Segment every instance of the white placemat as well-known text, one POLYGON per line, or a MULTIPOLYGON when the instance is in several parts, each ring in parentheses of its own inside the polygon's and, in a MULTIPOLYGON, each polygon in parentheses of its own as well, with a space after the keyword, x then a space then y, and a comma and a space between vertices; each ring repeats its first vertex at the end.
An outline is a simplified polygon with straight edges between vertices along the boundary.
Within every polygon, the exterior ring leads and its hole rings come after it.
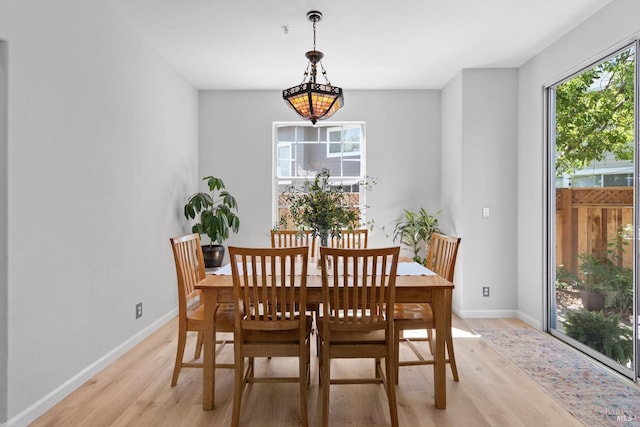
POLYGON ((424 266, 416 262, 402 262, 398 264, 397 271, 397 275, 401 276, 424 275, 435 275, 435 273, 424 266))
MULTIPOLYGON (((435 273, 428 269, 424 266, 416 262, 402 262, 398 264, 397 271, 397 275, 402 276, 425 275, 435 275, 435 273)), ((217 275, 231 275, 231 264, 226 264, 212 273, 212 274, 217 275)), ((240 264, 240 271, 242 271, 242 268, 240 264)))

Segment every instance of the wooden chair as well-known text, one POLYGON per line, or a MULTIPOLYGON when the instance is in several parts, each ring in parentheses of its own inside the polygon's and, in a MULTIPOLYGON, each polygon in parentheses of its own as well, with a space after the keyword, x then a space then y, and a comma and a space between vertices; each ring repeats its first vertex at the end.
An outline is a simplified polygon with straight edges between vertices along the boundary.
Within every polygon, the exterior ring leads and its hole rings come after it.
POLYGON ((315 255, 315 237, 310 230, 301 231, 291 230, 275 230, 271 229, 271 248, 287 247, 308 246, 309 248, 309 256, 313 258, 315 255))
MULTIPOLYGON (((195 284, 205 278, 205 267, 199 234, 191 234, 186 236, 171 238, 170 240, 173 252, 177 276, 179 312, 179 326, 177 352, 171 384, 172 387, 176 385, 180 371, 182 367, 197 367, 202 368, 203 364, 199 362, 183 362, 186 340, 188 331, 197 331, 197 338, 194 359, 199 359, 201 354, 203 340, 204 320, 204 307, 200 290, 195 289, 195 284)), ((229 333, 234 331, 234 313, 233 304, 219 304, 216 310, 216 331, 229 333)), ((216 354, 220 353, 228 341, 216 341, 217 347, 216 354)), ((234 364, 216 364, 216 368, 233 368, 234 364)))
POLYGON ((272 382, 298 382, 300 389, 301 423, 304 427, 308 424, 307 409, 307 388, 309 383, 310 361, 309 339, 311 331, 312 318, 306 315, 306 291, 308 247, 278 248, 247 248, 229 247, 234 289, 235 319, 234 345, 235 357, 235 375, 232 420, 232 426, 238 426, 240 419, 242 395, 247 384, 272 382), (299 372, 297 377, 255 377, 254 357, 298 357, 299 372), (248 366, 245 372, 245 358, 248 358, 248 366))
POLYGON ((345 248, 356 249, 361 248, 366 249, 368 246, 368 229, 345 230, 347 229, 341 231, 341 235, 334 237, 330 237, 329 242, 329 247, 340 248, 345 248))
MULTIPOLYGON (((434 364, 434 357, 425 358, 411 341, 428 341, 430 351, 433 356, 433 331, 435 327, 432 309, 430 304, 407 303, 395 304, 394 316, 395 328, 394 350, 397 363, 397 367, 402 366, 425 365, 434 364), (416 356, 418 360, 404 361, 399 360, 399 350, 400 342, 406 343, 416 356), (402 336, 404 330, 415 330, 418 329, 427 329, 427 338, 407 338, 402 336)), ((426 261, 426 267, 449 281, 453 281, 454 271, 457 253, 461 238, 446 236, 435 232, 431 238, 426 261)), ((449 312, 448 323, 449 323, 448 334, 446 338, 447 357, 446 362, 450 364, 454 380, 459 381, 458 373, 454 353, 451 332, 451 312, 449 312)), ((451 294, 449 291, 446 302, 447 306, 451 306, 451 294)), ((398 381, 398 373, 395 380, 398 381)))
POLYGON ((382 383, 387 393, 392 427, 398 425, 393 338, 393 311, 399 247, 372 249, 348 249, 320 247, 322 275, 323 313, 319 320, 320 350, 320 384, 323 388, 322 392, 323 404, 322 422, 325 427, 329 425, 329 401, 331 384, 357 384, 382 383), (331 378, 331 360, 338 358, 375 358, 375 378, 331 378), (385 358, 385 368, 383 373, 380 363, 381 358, 385 358))

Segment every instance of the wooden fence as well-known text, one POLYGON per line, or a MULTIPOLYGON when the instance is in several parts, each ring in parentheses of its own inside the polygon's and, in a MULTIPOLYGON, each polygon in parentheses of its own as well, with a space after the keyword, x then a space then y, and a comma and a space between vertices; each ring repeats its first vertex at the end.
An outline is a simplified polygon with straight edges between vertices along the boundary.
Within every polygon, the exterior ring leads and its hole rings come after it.
POLYGON ((579 272, 579 254, 588 253, 599 257, 603 256, 610 247, 609 243, 615 243, 619 233, 625 229, 627 234, 622 241, 630 244, 622 245, 623 250, 618 252, 620 266, 631 268, 633 264, 633 250, 631 245, 633 241, 633 187, 601 187, 599 188, 572 188, 556 190, 556 263, 558 267, 563 266, 568 270, 575 273, 579 272))

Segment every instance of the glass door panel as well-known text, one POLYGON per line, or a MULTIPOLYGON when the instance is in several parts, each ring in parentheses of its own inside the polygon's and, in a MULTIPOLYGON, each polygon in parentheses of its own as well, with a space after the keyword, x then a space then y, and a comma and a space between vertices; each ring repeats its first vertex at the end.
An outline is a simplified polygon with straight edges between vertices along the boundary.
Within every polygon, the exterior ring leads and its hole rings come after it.
POLYGON ((549 178, 550 270, 548 324, 551 333, 628 376, 634 375, 634 314, 635 260, 636 246, 634 242, 636 196, 634 190, 636 168, 635 91, 635 47, 629 47, 549 89, 549 178))

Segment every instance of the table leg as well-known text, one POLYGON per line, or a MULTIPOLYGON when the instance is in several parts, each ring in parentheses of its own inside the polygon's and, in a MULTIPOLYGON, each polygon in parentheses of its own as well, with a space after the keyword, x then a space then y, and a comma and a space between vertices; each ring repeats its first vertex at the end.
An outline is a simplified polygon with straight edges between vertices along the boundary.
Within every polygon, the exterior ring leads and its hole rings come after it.
POLYGON ((434 367, 434 383, 435 405, 437 409, 446 409, 446 358, 445 354, 447 330, 447 310, 452 309, 446 307, 446 293, 452 291, 448 289, 439 289, 433 291, 433 304, 432 302, 434 320, 436 331, 435 362, 434 367))
POLYGON ((208 289, 203 291, 203 300, 205 308, 205 315, 203 337, 204 352, 203 361, 203 410, 211 410, 214 408, 215 394, 215 329, 215 308, 217 304, 217 291, 208 289))

